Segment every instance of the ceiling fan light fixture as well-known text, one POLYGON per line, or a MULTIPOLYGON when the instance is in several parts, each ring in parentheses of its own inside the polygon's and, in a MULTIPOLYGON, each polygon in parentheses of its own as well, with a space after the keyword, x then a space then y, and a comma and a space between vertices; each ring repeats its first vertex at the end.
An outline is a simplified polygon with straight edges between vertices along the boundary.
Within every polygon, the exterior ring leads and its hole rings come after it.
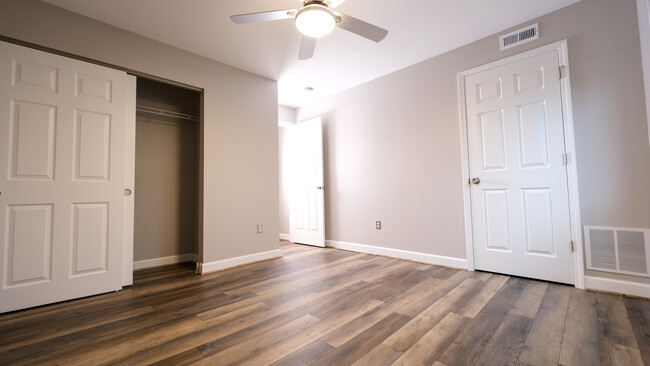
POLYGON ((295 18, 296 26, 301 33, 308 37, 315 38, 320 38, 330 33, 336 27, 336 18, 332 11, 326 6, 318 4, 312 4, 304 7, 298 11, 295 18))

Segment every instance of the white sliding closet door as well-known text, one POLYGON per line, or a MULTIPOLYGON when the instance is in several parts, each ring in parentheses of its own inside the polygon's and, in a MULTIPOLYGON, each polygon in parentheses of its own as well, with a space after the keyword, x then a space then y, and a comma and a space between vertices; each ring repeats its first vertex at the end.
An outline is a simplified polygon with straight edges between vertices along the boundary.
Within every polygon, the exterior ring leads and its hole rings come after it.
POLYGON ((9 311, 121 289, 123 261, 124 226, 126 189, 125 184, 127 94, 128 76, 123 72, 7 43, 0 42, 0 238, 2 258, 0 262, 0 312, 9 311))

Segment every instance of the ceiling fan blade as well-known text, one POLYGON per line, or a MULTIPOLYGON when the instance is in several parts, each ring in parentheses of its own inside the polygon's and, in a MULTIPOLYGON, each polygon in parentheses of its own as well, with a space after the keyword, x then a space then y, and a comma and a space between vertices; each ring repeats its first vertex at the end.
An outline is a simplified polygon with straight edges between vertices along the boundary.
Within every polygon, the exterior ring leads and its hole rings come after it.
POLYGON ((331 0, 330 3, 329 7, 331 8, 335 8, 342 4, 346 0, 331 0))
POLYGON ((294 18, 297 12, 297 9, 287 9, 283 10, 270 11, 254 13, 235 15, 229 17, 235 23, 240 24, 260 22, 270 21, 277 20, 290 19, 294 18))
POLYGON ((314 54, 316 43, 317 38, 306 37, 308 36, 303 35, 300 48, 299 55, 299 60, 304 60, 312 58, 314 54))
POLYGON ((384 29, 366 22, 350 16, 343 14, 337 12, 336 15, 342 19, 336 25, 341 28, 356 34, 363 37, 374 41, 379 42, 385 38, 388 33, 388 31, 384 29))

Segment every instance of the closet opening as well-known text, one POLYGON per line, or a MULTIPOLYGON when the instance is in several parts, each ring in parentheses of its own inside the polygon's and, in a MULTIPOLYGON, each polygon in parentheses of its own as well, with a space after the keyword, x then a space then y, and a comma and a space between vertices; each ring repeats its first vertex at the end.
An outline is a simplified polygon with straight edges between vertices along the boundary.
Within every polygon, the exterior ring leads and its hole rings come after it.
POLYGON ((200 251, 199 244, 199 181, 201 92, 149 79, 137 77, 136 106, 135 180, 134 193, 134 270, 184 262, 196 262, 200 251))

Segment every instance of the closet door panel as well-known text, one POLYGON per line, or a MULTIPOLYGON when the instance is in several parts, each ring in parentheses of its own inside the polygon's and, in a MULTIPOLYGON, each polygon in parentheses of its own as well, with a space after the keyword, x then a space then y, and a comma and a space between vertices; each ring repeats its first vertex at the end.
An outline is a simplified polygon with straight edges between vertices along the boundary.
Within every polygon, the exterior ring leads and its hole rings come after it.
POLYGON ((127 75, 123 72, 7 43, 0 42, 0 147, 0 232, 8 234, 0 236, 0 244, 3 255, 0 261, 0 312, 9 311, 121 289, 124 239, 124 180, 127 75))

